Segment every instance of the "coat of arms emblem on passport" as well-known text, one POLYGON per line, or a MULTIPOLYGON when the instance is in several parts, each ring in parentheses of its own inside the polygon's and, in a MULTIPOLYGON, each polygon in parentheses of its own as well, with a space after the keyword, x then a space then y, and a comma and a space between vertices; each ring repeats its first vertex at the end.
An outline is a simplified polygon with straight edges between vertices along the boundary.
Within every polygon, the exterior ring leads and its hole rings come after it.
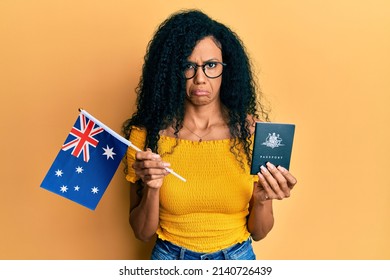
POLYGON ((261 165, 265 165, 268 161, 276 166, 280 165, 287 169, 290 169, 290 164, 295 128, 294 124, 271 123, 265 122, 256 122, 252 156, 251 173, 253 175, 258 173, 261 165))

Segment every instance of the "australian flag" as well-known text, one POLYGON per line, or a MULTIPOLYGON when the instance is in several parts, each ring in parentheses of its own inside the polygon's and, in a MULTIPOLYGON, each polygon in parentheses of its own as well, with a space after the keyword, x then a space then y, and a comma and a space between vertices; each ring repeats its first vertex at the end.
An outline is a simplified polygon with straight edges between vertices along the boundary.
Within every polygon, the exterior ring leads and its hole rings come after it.
POLYGON ((127 150, 128 146, 125 139, 94 118, 82 109, 66 140, 43 181, 41 187, 82 205, 92 210, 96 208, 118 167, 127 150))

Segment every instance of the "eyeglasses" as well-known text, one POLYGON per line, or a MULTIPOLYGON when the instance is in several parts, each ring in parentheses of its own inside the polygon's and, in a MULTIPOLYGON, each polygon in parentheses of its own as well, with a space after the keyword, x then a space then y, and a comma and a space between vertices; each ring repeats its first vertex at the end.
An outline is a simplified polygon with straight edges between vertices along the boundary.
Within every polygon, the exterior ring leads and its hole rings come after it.
POLYGON ((212 79, 217 78, 222 75, 223 69, 227 64, 221 62, 211 61, 202 65, 198 65, 193 63, 188 63, 185 68, 184 71, 184 75, 186 79, 191 79, 196 75, 197 71, 198 68, 201 67, 204 73, 207 77, 212 79))

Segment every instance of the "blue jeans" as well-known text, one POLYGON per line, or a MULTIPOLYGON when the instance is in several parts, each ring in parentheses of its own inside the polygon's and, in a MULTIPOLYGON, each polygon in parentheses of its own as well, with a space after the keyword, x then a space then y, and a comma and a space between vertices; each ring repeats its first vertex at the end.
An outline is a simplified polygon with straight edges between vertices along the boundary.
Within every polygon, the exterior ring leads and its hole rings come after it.
POLYGON ((195 252, 187 249, 183 247, 178 246, 168 241, 164 241, 158 238, 154 247, 152 251, 151 259, 154 260, 255 260, 256 257, 253 251, 251 238, 242 243, 238 243, 232 246, 222 250, 210 253, 205 253, 195 252))

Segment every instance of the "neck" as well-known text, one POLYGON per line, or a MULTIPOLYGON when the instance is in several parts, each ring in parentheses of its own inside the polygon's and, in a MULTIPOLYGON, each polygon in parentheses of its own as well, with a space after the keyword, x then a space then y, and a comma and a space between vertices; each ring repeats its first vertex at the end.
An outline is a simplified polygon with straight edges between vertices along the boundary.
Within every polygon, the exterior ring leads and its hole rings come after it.
POLYGON ((201 130, 205 130, 212 126, 219 124, 225 124, 226 120, 225 113, 221 105, 216 106, 197 106, 199 107, 191 106, 186 106, 186 111, 183 122, 188 126, 192 128, 201 130))

